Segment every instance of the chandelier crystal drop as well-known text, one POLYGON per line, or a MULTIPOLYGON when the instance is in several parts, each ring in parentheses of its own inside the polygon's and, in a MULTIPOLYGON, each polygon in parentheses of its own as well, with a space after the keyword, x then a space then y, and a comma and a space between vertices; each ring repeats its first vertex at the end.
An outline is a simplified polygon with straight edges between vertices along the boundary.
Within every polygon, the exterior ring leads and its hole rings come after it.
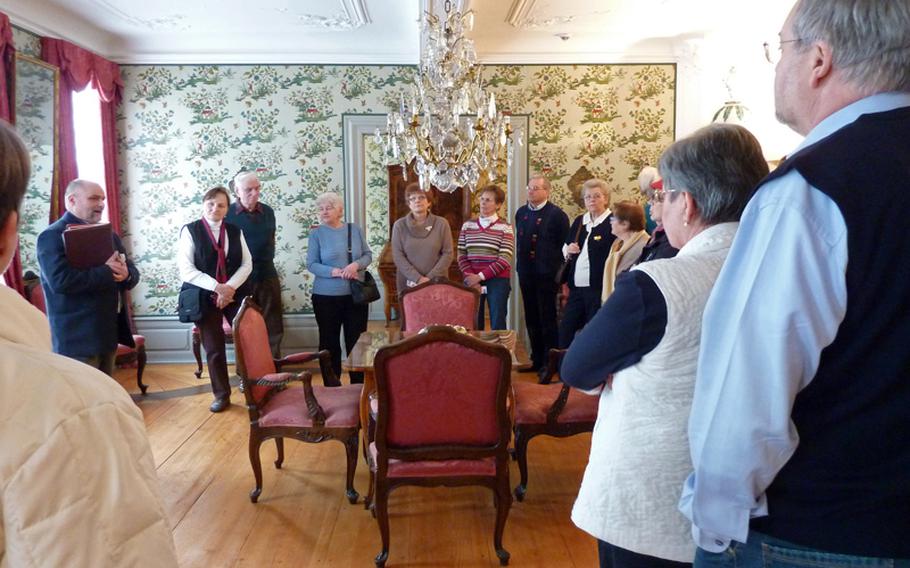
MULTIPOLYGON (((409 100, 402 94, 398 110, 388 113, 386 131, 376 130, 376 142, 382 146, 388 164, 401 164, 406 177, 408 163, 414 161, 421 188, 427 190, 432 185, 445 192, 453 192, 461 186, 473 191, 484 172, 490 183, 504 178, 513 158, 513 131, 509 117, 496 109, 495 95, 485 93, 482 82, 482 66, 477 64, 473 41, 465 37, 464 32, 473 28, 473 13, 453 10, 448 0, 445 4, 445 21, 427 12, 421 31, 426 46, 409 100)), ((519 133, 517 143, 522 144, 519 133)))

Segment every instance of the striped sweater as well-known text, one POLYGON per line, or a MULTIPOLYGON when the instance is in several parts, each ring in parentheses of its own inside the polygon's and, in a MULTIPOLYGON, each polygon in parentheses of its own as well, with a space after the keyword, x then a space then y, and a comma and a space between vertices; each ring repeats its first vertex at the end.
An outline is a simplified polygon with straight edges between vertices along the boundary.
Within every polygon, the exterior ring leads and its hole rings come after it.
POLYGON ((465 222, 462 226, 458 239, 457 251, 459 268, 463 274, 481 274, 485 280, 498 277, 509 278, 514 251, 514 238, 512 226, 501 218, 485 229, 480 225, 479 219, 475 218, 465 222))

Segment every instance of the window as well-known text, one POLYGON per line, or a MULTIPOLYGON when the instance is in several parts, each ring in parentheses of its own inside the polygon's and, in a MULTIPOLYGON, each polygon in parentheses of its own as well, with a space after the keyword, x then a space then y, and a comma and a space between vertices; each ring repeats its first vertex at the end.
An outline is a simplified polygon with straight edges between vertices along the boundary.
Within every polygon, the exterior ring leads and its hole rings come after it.
MULTIPOLYGON (((105 179, 105 168, 103 152, 103 139, 101 129, 101 105, 99 93, 90 85, 79 92, 74 92, 72 97, 76 158, 79 178, 98 183, 107 194, 105 179)), ((102 222, 109 222, 109 209, 107 206, 102 216, 102 222)))

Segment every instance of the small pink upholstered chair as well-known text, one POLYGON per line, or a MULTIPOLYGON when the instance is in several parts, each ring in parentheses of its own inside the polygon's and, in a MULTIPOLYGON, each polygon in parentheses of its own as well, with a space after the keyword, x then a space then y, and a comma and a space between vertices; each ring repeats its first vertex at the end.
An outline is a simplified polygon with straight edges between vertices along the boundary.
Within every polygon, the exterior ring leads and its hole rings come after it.
POLYGON ((389 494, 394 488, 404 485, 437 486, 481 485, 492 489, 497 512, 494 534, 494 547, 501 564, 507 565, 510 554, 502 547, 502 538, 512 499, 509 484, 508 445, 510 437, 510 425, 507 407, 511 368, 511 356, 506 348, 479 340, 447 326, 430 326, 419 334, 379 350, 374 360, 378 407, 375 442, 371 443, 368 454, 371 471, 371 492, 367 501, 373 504, 382 539, 382 549, 375 559, 377 566, 383 567, 389 554, 389 494))
MULTIPOLYGON (((266 325, 260 308, 247 296, 234 320, 234 330, 237 372, 243 383, 250 420, 249 454, 257 486, 250 493, 251 502, 257 502, 262 489, 262 474, 260 458, 260 445, 264 440, 275 439, 277 447, 276 468, 281 468, 284 458, 284 437, 315 443, 336 439, 345 445, 347 460, 346 483, 346 496, 352 504, 357 502, 359 495, 354 489, 353 481, 356 468, 360 426, 359 407, 362 385, 332 386, 313 386, 310 371, 297 374, 279 372, 270 350, 266 325), (292 388, 292 383, 299 380, 303 388, 292 388)), ((325 350, 317 354, 304 354, 304 358, 286 357, 277 363, 295 363, 318 356, 325 372, 331 372, 329 353, 325 350)))
POLYGON ((476 315, 478 310, 480 294, 476 289, 470 288, 443 278, 438 278, 406 290, 401 295, 401 331, 417 331, 429 325, 444 324, 462 326, 470 331, 475 328, 476 315))
POLYGON ((527 453, 528 443, 534 436, 547 435, 555 437, 567 437, 584 432, 592 432, 597 418, 600 397, 585 394, 567 385, 559 383, 549 384, 550 374, 547 385, 525 382, 517 382, 512 385, 514 397, 514 456, 519 465, 520 481, 514 490, 515 498, 523 502, 528 480, 527 453))

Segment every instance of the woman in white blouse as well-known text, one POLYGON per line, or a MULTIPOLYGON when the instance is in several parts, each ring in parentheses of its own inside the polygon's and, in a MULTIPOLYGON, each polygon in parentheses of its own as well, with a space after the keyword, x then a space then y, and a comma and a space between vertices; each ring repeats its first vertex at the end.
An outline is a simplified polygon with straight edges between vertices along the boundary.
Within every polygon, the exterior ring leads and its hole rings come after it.
POLYGON ((229 195, 226 189, 219 186, 208 190, 203 197, 203 218, 186 225, 181 229, 178 246, 177 264, 183 284, 181 290, 198 290, 202 317, 196 322, 206 354, 207 366, 215 398, 209 409, 213 412, 221 412, 230 405, 230 390, 223 325, 223 318, 231 323, 239 309, 241 301, 248 291, 244 285, 252 269, 252 259, 241 230, 235 226, 223 221, 230 203, 229 195))
POLYGON ((605 181, 597 179, 590 179, 583 183, 582 192, 587 212, 577 217, 570 228, 569 239, 563 249, 564 256, 571 261, 565 273, 570 292, 562 319, 559 325, 559 347, 563 349, 567 348, 575 335, 594 315, 600 307, 604 266, 615 237, 611 232, 609 220, 611 213, 609 209, 610 193, 605 181))

